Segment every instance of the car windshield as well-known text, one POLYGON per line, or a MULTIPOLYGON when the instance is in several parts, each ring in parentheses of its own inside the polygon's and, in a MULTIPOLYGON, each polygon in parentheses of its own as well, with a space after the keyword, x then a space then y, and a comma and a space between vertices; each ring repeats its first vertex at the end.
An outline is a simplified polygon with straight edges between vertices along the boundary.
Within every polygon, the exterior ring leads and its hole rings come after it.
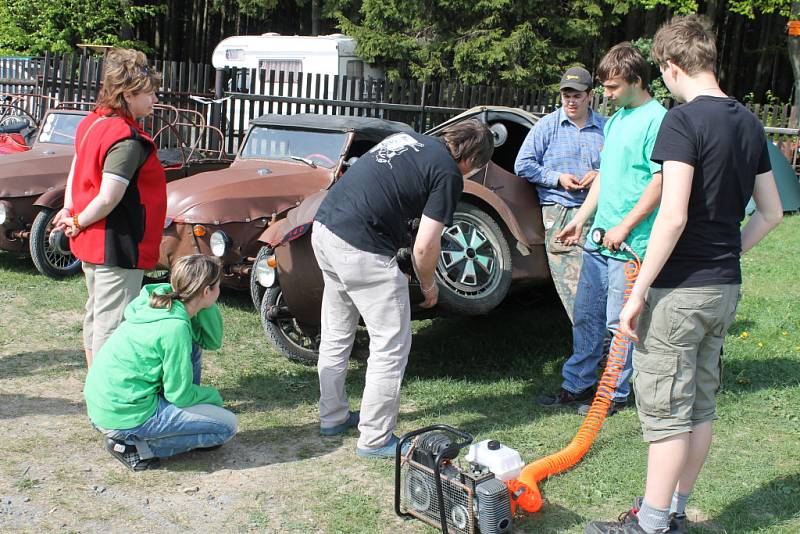
POLYGON ((64 113, 50 113, 46 117, 41 127, 38 142, 45 143, 51 143, 65 145, 69 145, 74 144, 76 131, 79 123, 86 117, 82 114, 64 113))
POLYGON ((334 168, 342 153, 347 134, 343 132, 328 132, 284 129, 276 127, 266 127, 254 126, 239 156, 244 159, 266 159, 305 160, 314 164, 328 168, 334 168))

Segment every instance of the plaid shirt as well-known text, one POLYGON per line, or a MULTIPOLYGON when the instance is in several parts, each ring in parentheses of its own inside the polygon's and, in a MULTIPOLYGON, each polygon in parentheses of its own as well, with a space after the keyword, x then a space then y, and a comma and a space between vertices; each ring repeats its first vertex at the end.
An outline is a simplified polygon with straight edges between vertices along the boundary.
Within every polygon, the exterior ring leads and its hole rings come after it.
POLYGON ((603 130, 607 119, 589 109, 589 115, 583 128, 578 128, 567 116, 561 107, 538 121, 528 134, 515 161, 515 173, 536 185, 541 204, 559 204, 569 207, 581 206, 586 197, 587 191, 567 192, 559 183, 558 178, 561 173, 572 173, 580 179, 589 171, 599 169, 601 152, 604 140, 603 130))

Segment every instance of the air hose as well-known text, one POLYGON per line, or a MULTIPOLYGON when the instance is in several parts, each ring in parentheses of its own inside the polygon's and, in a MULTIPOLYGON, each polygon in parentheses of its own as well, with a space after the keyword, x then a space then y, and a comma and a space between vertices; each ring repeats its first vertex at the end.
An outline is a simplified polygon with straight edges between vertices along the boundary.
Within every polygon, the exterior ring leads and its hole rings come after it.
MULTIPOLYGON (((507 482, 514 510, 518 507, 527 512, 538 512, 542 505, 542 496, 537 484, 550 476, 564 472, 579 462, 588 451, 600 430, 611 405, 618 380, 624 368, 631 339, 616 332, 612 340, 606 365, 598 384, 597 390, 588 413, 572 441, 560 451, 527 464, 522 470, 518 478, 507 482)), ((626 285, 624 293, 624 303, 628 300, 639 272, 641 260, 627 243, 622 243, 619 249, 631 255, 633 259, 627 261, 624 270, 626 285)), ((592 235, 592 239, 598 246, 602 243, 605 231, 597 228, 592 235)))

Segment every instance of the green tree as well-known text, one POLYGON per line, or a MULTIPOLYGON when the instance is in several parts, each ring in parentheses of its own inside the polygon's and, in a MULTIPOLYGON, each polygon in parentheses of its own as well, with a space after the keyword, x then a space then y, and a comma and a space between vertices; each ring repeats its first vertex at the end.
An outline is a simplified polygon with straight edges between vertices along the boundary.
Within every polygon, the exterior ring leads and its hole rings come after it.
POLYGON ((466 84, 494 83, 498 81, 542 86, 556 81, 564 66, 576 61, 581 44, 600 35, 601 28, 618 20, 628 7, 609 9, 605 0, 574 0, 570 2, 529 0, 364 0, 356 15, 336 12, 342 31, 359 39, 359 53, 368 61, 384 67, 390 76, 408 76, 420 79, 431 77, 455 78, 466 84))
POLYGON ((155 13, 156 9, 152 6, 135 6, 115 0, 98 0, 91 2, 84 0, 52 0, 45 2, 34 0, 3 0, 0 4, 0 51, 9 53, 41 55, 48 51, 59 53, 73 52, 77 43, 104 44, 130 46, 143 44, 124 40, 120 36, 122 29, 125 25, 132 26, 155 13))

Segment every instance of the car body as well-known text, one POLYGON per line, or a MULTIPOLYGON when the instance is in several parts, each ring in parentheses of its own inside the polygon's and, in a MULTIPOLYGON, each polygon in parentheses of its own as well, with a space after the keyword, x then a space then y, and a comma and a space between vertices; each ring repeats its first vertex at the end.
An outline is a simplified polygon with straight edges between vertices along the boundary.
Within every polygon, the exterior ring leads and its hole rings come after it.
MULTIPOLYGON (((484 106, 470 109, 427 133, 435 136, 449 125, 475 117, 489 126, 495 135, 495 154, 487 166, 464 182, 464 189, 455 213, 453 225, 444 229, 442 236, 442 251, 436 273, 439 290, 437 313, 471 315, 487 313, 503 301, 512 286, 549 284, 551 279, 544 246, 544 230, 538 196, 532 184, 514 174, 514 163, 522 142, 539 117, 522 110, 496 106, 484 106)), ((258 308, 267 337, 279 352, 294 360, 311 363, 316 361, 323 281, 310 244, 311 222, 326 193, 320 192, 306 200, 279 224, 274 225, 263 239, 265 245, 259 253, 252 275, 254 283, 261 286, 261 293, 254 292, 254 304, 258 308)), ((418 283, 412 279, 410 286, 412 302, 422 301, 418 283)), ((408 259, 410 250, 398 250, 398 263, 408 259)), ((412 313, 419 314, 421 310, 415 307, 412 313)))
MULTIPOLYGON (((78 125, 89 112, 86 104, 56 106, 45 113, 31 150, 3 156, 0 168, 0 249, 17 252, 30 251, 34 264, 44 274, 56 279, 75 274, 80 270, 80 262, 71 253, 63 233, 54 233, 51 240, 52 219, 63 206, 68 175, 74 155, 74 137, 78 125)), ((231 163, 221 148, 206 150, 200 146, 210 138, 223 139, 220 131, 202 124, 202 116, 193 111, 158 105, 153 116, 145 120, 146 128, 153 133, 154 140, 164 148, 159 149, 159 155, 169 182, 198 173, 227 167, 231 163)))
POLYGON ((196 176, 168 185, 167 219, 161 245, 159 268, 168 270, 179 257, 197 253, 218 256, 224 264, 223 286, 246 290, 251 284, 250 270, 255 257, 261 247, 264 233, 310 195, 330 187, 346 168, 349 160, 358 156, 392 133, 412 131, 410 127, 402 123, 373 118, 352 116, 331 116, 307 114, 281 115, 268 114, 253 120, 240 150, 229 169, 196 176))

